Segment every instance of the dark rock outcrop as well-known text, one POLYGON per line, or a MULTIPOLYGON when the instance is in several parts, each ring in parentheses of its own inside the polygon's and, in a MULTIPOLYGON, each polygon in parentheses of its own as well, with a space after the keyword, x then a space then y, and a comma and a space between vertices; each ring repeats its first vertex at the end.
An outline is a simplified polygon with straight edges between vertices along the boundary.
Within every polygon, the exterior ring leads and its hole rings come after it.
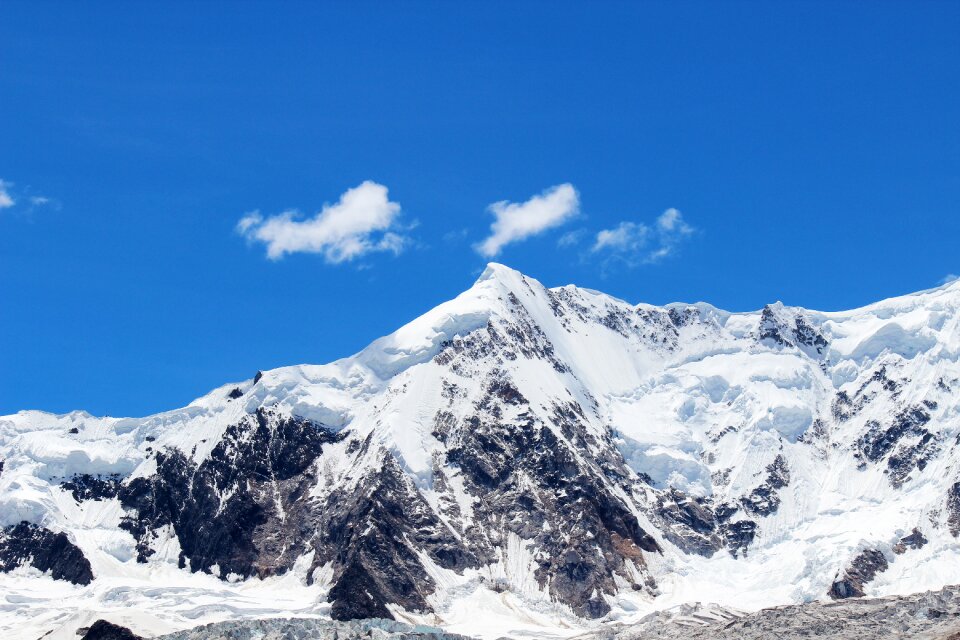
POLYGON ((657 496, 656 513, 663 524, 662 530, 666 538, 686 552, 709 557, 724 545, 717 517, 708 499, 689 496, 673 487, 664 491, 657 496))
POLYGON ((788 486, 790 479, 790 475, 786 460, 782 455, 778 454, 772 463, 765 468, 768 474, 763 484, 754 489, 749 495, 741 499, 741 503, 745 510, 753 515, 765 516, 776 512, 779 507, 781 500, 777 493, 778 490, 788 486))
POLYGON ((19 567, 29 565, 44 573, 49 572, 54 579, 68 581, 75 584, 88 585, 93 579, 92 569, 88 560, 77 546, 71 542, 65 533, 56 533, 38 525, 22 521, 19 525, 6 527, 0 534, 0 572, 8 572, 19 567))
POLYGON ((198 465, 178 450, 168 449, 156 453, 157 470, 153 476, 135 479, 120 489, 119 497, 128 514, 120 525, 137 539, 138 560, 145 561, 153 552, 151 545, 159 528, 170 525, 181 544, 180 565, 196 570, 212 571, 215 565, 224 577, 230 574, 246 577, 285 573, 305 550, 304 545, 311 535, 298 520, 291 520, 286 528, 277 525, 304 503, 304 497, 316 480, 310 468, 321 453, 324 444, 336 441, 340 436, 321 425, 299 418, 278 416, 261 408, 257 413, 230 427, 208 457, 198 465))
POLYGON ((797 347, 811 355, 822 356, 828 344, 826 338, 801 314, 793 315, 778 304, 779 312, 771 305, 766 305, 761 312, 761 317, 757 332, 757 341, 767 340, 781 347, 797 347), (785 316, 792 315, 792 324, 785 316))
MULTIPOLYGON (((447 526, 438 519, 392 457, 385 453, 381 468, 350 488, 336 489, 323 500, 309 498, 317 483, 315 465, 325 446, 345 437, 311 421, 283 416, 262 409, 227 430, 220 442, 199 465, 175 449, 156 453, 157 473, 147 478, 137 478, 121 488, 120 499, 128 513, 121 525, 138 539, 138 559, 146 562, 159 529, 171 526, 181 546, 180 566, 196 571, 219 572, 219 576, 261 577, 286 573, 300 557, 313 551, 314 563, 310 570, 331 561, 336 575, 329 595, 334 619, 391 618, 387 604, 396 604, 412 611, 429 611, 426 598, 436 588, 420 561, 418 552, 425 552, 442 567, 459 571, 477 561, 447 526)), ((369 439, 350 450, 359 457, 369 452, 369 439)))
POLYGON ((722 528, 723 534, 726 541, 729 552, 735 558, 741 555, 746 556, 749 547, 756 537, 757 523, 751 520, 746 519, 733 522, 727 522, 723 523, 722 528))
MULTIPOLYGON (((481 396, 475 400, 473 414, 459 419, 448 413, 436 415, 434 432, 446 445, 444 465, 458 470, 467 494, 483 498, 473 503, 475 526, 463 532, 480 563, 492 562, 510 534, 527 541, 538 562, 534 572, 541 586, 580 615, 599 618, 610 610, 601 594, 614 594, 617 589, 616 576, 638 589, 653 588, 652 578, 638 584, 628 562, 645 572, 644 553, 660 553, 656 540, 639 526, 636 513, 610 489, 610 482, 629 496, 634 490, 632 478, 619 451, 609 442, 600 443, 587 427, 585 409, 577 402, 553 405, 549 424, 537 417, 510 379, 495 370, 489 376, 481 396), (602 451, 599 455, 583 456, 582 451, 602 451)), ((449 368, 454 375, 472 376, 479 358, 525 358, 546 360, 560 373, 568 371, 566 365, 556 359, 552 346, 524 313, 518 299, 512 297, 516 321, 493 324, 445 344, 433 361, 449 368)), ((571 307, 558 299, 558 309, 571 307)))
POLYGON ((89 627, 82 636, 82 640, 143 640, 141 636, 135 634, 128 628, 100 619, 89 627))
MULTIPOLYGON (((684 552, 708 556, 725 547, 733 557, 745 556, 757 533, 757 522, 742 515, 763 516, 775 513, 781 501, 776 491, 789 485, 790 473, 785 457, 778 454, 772 463, 766 467, 767 475, 763 483, 746 496, 742 497, 734 504, 726 503, 717 504, 710 499, 688 496, 672 487, 657 494, 654 520, 659 523, 662 534, 684 552), (734 520, 734 516, 739 513, 741 518, 734 520)), ((725 483, 726 477, 721 473, 715 480, 725 483)), ((736 431, 731 426, 721 432, 721 434, 736 431)))
POLYGON ((822 355, 828 344, 826 339, 821 332, 810 324, 801 314, 795 317, 794 330, 794 339, 798 345, 802 345, 815 350, 818 355, 822 355))
POLYGON ((925 406, 915 405, 899 411, 886 428, 874 421, 867 422, 868 430, 857 441, 858 456, 863 460, 877 462, 887 456, 887 471, 892 485, 899 488, 908 478, 913 469, 923 470, 929 459, 937 449, 938 439, 924 427, 930 420, 930 414, 925 406))
POLYGON ((102 475, 79 474, 60 484, 61 488, 71 493, 75 501, 80 502, 87 500, 99 500, 108 499, 118 496, 123 478, 118 474, 102 475))
POLYGON ((434 591, 435 585, 419 560, 418 552, 424 552, 441 567, 458 571, 477 564, 476 558, 454 533, 435 515, 392 456, 386 453, 380 470, 352 488, 332 494, 318 515, 316 530, 318 536, 316 565, 332 560, 338 569, 329 596, 332 618, 339 620, 366 618, 392 618, 386 604, 398 604, 411 611, 428 611, 427 596, 434 591))
POLYGON ((902 386, 906 381, 894 379, 886 364, 881 364, 873 373, 870 378, 861 385, 852 396, 845 391, 839 391, 832 404, 832 415, 839 422, 846 422, 856 415, 877 398, 880 393, 895 401, 900 394, 902 386))
POLYGON ((910 534, 901 538, 893 548, 894 553, 898 554, 903 554, 909 549, 919 549, 928 543, 927 539, 918 528, 914 528, 910 534))
POLYGON ((946 498, 947 522, 950 533, 956 538, 960 533, 960 482, 957 482, 949 487, 946 498))
POLYGON ((599 593, 615 593, 614 574, 632 582, 633 578, 624 562, 631 561, 643 569, 643 552, 659 553, 659 544, 638 525, 636 514, 606 487, 603 479, 609 472, 616 477, 616 468, 623 460, 608 461, 612 468, 604 471, 603 462, 586 460, 576 455, 567 443, 592 440, 575 412, 556 411, 558 430, 571 434, 560 439, 555 431, 526 413, 519 423, 498 422, 492 407, 485 407, 478 415, 470 418, 468 428, 457 430, 447 460, 461 470, 469 493, 485 497, 475 506, 475 516, 488 527, 466 532, 486 560, 494 560, 494 547, 504 541, 491 535, 505 536, 511 533, 531 542, 540 560, 534 574, 555 598, 570 605, 580 616, 599 617, 610 609, 599 593))
POLYGON ((890 565, 881 551, 873 549, 866 549, 856 556, 845 571, 842 577, 838 576, 828 591, 828 595, 835 600, 856 597, 861 597, 865 595, 864 586, 868 583, 878 574, 886 570, 890 565))

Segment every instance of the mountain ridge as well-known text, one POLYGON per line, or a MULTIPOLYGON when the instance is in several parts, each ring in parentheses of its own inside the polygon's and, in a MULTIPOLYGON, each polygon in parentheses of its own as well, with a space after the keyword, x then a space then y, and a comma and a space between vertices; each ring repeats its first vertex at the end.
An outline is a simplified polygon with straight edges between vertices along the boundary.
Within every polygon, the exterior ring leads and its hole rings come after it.
MULTIPOLYGON (((226 600, 244 601, 241 591, 263 589, 268 599, 277 597, 269 584, 283 580, 300 598, 296 610, 336 618, 395 617, 399 620, 437 624, 471 635, 469 607, 483 607, 496 622, 489 634, 593 625, 688 601, 732 600, 756 607, 847 595, 882 595, 942 587, 958 559, 960 488, 956 470, 960 414, 953 392, 960 384, 960 285, 955 283, 842 312, 817 312, 775 303, 760 310, 732 314, 706 304, 635 305, 571 285, 547 289, 536 280, 492 262, 472 287, 353 355, 326 365, 294 365, 216 388, 185 407, 142 418, 98 418, 79 412, 57 415, 28 411, 0 418, 0 563, 6 549, 20 549, 31 540, 21 522, 67 540, 93 570, 90 586, 71 586, 66 602, 19 607, 0 620, 42 614, 58 621, 80 607, 104 608, 98 585, 117 584, 139 602, 150 602, 165 625, 182 626, 184 602, 159 604, 131 584, 189 584, 198 593, 224 588, 226 600)), ((23 553, 6 553, 11 574, 0 574, 0 589, 20 590, 34 598, 37 584, 23 553)), ((223 602, 238 618, 250 609, 223 602)))
MULTIPOLYGON (((343 362, 356 360, 366 352, 381 344, 435 312, 469 293, 480 283, 498 278, 498 274, 513 274, 540 283, 503 263, 489 262, 471 287, 455 298, 439 304, 429 311, 404 324, 400 329, 375 340, 355 353, 338 359, 324 365, 305 363, 284 366, 265 370, 260 373, 305 367, 331 367, 343 362)), ((960 296, 960 279, 956 279, 934 287, 892 296, 857 307, 843 310, 826 311, 795 305, 786 305, 780 301, 769 303, 764 307, 782 307, 825 318, 838 317, 880 308, 891 303, 902 303, 927 295, 955 290, 960 296)), ((762 313, 763 309, 740 311, 725 310, 705 301, 687 302, 677 301, 659 305, 642 302, 632 303, 626 300, 595 289, 580 287, 572 283, 549 288, 553 290, 572 289, 638 309, 661 310, 696 308, 706 313, 715 313, 718 317, 741 316, 751 316, 762 313)), ((224 388, 237 388, 253 381, 252 377, 244 380, 225 383, 196 398, 183 407, 143 416, 148 417, 174 412, 193 405, 224 388)), ((81 407, 62 413, 37 409, 21 409, 17 413, 37 413, 59 417, 75 415, 86 417, 110 417, 93 415, 81 407)), ((125 416, 116 419, 139 419, 133 416, 125 416)))

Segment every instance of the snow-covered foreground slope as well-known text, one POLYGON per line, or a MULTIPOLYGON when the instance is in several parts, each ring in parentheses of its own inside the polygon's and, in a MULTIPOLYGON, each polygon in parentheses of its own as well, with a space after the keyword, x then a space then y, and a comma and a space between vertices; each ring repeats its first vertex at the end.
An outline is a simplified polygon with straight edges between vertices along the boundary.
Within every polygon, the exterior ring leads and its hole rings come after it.
POLYGON ((747 609, 819 599, 909 593, 956 583, 960 574, 960 283, 845 312, 823 313, 774 304, 754 313, 728 313, 706 305, 634 306, 600 293, 570 286, 552 289, 501 265, 490 265, 473 287, 355 355, 328 365, 281 368, 217 389, 182 409, 138 419, 97 418, 81 412, 58 416, 29 410, 0 419, 0 629, 10 637, 71 637, 75 629, 103 616, 148 636, 232 618, 285 615, 349 618, 382 617, 438 625, 469 636, 569 636, 606 621, 631 621, 655 610, 695 601, 747 609))

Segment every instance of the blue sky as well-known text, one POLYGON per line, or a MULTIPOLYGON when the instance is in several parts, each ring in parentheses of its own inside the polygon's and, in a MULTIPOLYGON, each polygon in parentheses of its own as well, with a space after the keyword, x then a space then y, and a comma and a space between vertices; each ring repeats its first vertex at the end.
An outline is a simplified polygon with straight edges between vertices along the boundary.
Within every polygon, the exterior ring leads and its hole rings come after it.
POLYGON ((503 262, 552 285, 575 283, 637 302, 706 301, 731 310, 755 309, 771 301, 834 310, 932 286, 960 268, 960 4, 953 2, 803 3, 303 3, 64 4, 5 2, 0 31, 0 415, 24 408, 135 416, 179 406, 217 385, 280 365, 326 362, 351 353, 469 286, 489 258, 503 262))

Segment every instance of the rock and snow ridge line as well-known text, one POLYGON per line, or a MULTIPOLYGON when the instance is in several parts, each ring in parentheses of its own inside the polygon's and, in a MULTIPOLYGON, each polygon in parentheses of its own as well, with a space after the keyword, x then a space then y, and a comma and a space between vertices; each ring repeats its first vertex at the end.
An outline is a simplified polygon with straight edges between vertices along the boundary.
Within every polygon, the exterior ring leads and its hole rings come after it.
POLYGON ((626 620, 683 602, 706 600, 748 609, 832 597, 905 593, 954 583, 958 566, 960 390, 960 286, 956 283, 847 312, 817 312, 775 304, 754 313, 728 313, 707 305, 631 305, 598 292, 568 286, 552 289, 501 265, 490 265, 473 287, 355 355, 328 365, 285 367, 216 390, 181 409, 134 420, 25 412, 0 418, 0 570, 0 590, 12 604, 0 611, 0 629, 47 631, 81 624, 86 612, 149 606, 152 634, 225 618, 256 616, 267 610, 342 619, 379 617, 436 624, 470 635, 565 633, 598 620, 626 620), (62 552, 46 558, 29 547, 54 538, 63 541, 62 552), (476 629, 475 608, 489 611, 487 628, 476 629))

